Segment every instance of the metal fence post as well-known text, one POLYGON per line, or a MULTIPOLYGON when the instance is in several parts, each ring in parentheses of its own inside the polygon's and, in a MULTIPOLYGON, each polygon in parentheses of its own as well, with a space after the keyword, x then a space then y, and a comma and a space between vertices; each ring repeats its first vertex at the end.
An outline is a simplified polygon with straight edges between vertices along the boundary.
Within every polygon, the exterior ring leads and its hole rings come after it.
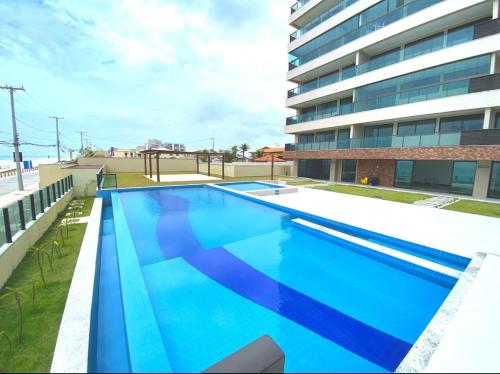
POLYGON ((41 212, 42 214, 45 210, 44 201, 43 193, 43 190, 39 190, 40 204, 41 212))
POLYGON ((36 220, 36 214, 35 203, 34 194, 31 194, 30 197, 31 213, 33 221, 34 220, 36 220))
POLYGON ((25 230, 26 229, 26 225, 24 211, 24 205, 23 200, 18 200, 19 217, 20 217, 21 230, 25 230))
POLYGON ((9 215, 8 208, 3 208, 3 215, 5 232, 6 240, 7 243, 12 243, 12 237, 10 224, 10 220, 9 215))

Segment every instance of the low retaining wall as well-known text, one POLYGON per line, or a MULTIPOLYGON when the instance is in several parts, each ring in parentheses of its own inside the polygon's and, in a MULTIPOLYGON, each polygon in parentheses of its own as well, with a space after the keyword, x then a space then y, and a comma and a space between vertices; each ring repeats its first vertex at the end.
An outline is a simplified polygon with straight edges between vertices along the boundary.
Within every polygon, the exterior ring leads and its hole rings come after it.
POLYGON ((5 284, 13 272, 25 256, 29 248, 35 244, 53 223, 56 219, 59 213, 64 210, 73 197, 73 190, 69 190, 65 195, 60 198, 50 207, 38 216, 36 220, 27 224, 26 230, 21 231, 12 237, 13 242, 6 244, 0 248, 0 289, 5 284))
MULTIPOLYGON (((99 166, 106 165, 106 173, 137 172, 144 173, 144 158, 108 157, 100 157, 82 158, 80 157, 76 159, 79 166, 99 166)), ((160 171, 165 172, 185 171, 192 172, 196 172, 196 159, 188 159, 160 158, 160 171)), ((153 175, 156 175, 156 160, 153 156, 152 163, 153 175)), ((147 163, 148 173, 149 171, 149 160, 148 158, 147 163)))
MULTIPOLYGON (((225 163, 225 176, 228 177, 270 177, 271 173, 271 163, 252 163, 225 163)), ((279 176, 291 176, 293 164, 290 162, 285 163, 274 163, 274 175, 279 176)), ((222 175, 222 163, 211 163, 210 168, 211 174, 222 175)), ((204 173, 208 173, 208 163, 200 163, 200 172, 204 173)))

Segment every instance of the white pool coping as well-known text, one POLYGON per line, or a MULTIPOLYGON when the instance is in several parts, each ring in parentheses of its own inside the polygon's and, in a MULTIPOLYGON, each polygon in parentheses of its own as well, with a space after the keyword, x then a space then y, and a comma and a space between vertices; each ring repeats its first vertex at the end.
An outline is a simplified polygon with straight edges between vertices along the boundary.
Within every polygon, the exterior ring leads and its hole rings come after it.
POLYGON ((303 219, 298 218, 291 221, 298 224, 327 234, 370 249, 374 251, 417 265, 454 278, 459 278, 462 272, 439 264, 434 262, 430 261, 378 244, 328 228, 303 219))
POLYGON ((478 252, 490 253, 500 255, 500 219, 452 211, 424 207, 372 198, 299 187, 299 193, 262 197, 263 200, 301 211, 404 240, 471 258, 478 252))
MULTIPOLYGON (((222 180, 221 178, 199 174, 170 174, 168 175, 160 175, 160 182, 183 182, 204 181, 215 181, 222 180)), ((153 174, 153 178, 148 175, 143 175, 148 179, 154 182, 157 182, 157 176, 153 174)))
POLYGON ((59 331, 51 367, 51 373, 86 373, 88 369, 88 358, 90 343, 90 331, 95 278, 101 221, 103 200, 96 197, 92 210, 80 251, 70 287, 59 331))

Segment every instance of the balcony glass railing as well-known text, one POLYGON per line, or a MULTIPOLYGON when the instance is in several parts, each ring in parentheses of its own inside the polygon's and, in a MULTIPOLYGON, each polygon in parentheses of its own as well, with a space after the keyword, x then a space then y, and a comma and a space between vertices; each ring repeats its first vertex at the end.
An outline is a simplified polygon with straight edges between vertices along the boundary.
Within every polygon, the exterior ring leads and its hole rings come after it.
MULTIPOLYGON (((431 46, 427 45, 423 39, 419 44, 420 49, 411 55, 407 53, 407 49, 397 49, 365 63, 355 66, 354 71, 354 76, 356 76, 398 63, 402 61, 406 60, 449 47, 464 43, 484 37, 492 35, 500 32, 500 19, 494 19, 472 25, 465 26, 448 32, 448 37, 445 43, 444 32, 439 36, 440 42, 431 46)), ((288 91, 288 98, 312 91, 338 82, 350 78, 351 76, 345 77, 337 72, 330 74, 336 78, 327 80, 320 77, 288 91)), ((415 45, 411 47, 415 50, 415 45)))
POLYGON ((301 28, 290 35, 290 42, 292 42, 309 31, 332 17, 336 14, 345 9, 345 8, 358 1, 359 0, 342 0, 327 11, 306 24, 301 28))
MULTIPOLYGON (((347 114, 353 112, 359 112, 400 105, 448 97, 477 92, 492 90, 500 88, 500 74, 494 74, 462 80, 448 82, 435 85, 431 85, 410 90, 402 91, 392 94, 359 101, 352 104, 351 110, 346 110, 341 114, 347 114)), ((340 115, 338 110, 318 113, 314 112, 286 118, 286 125, 291 125, 328 118, 340 115)))
POLYGON ((301 65, 338 48, 365 35, 369 34, 387 26, 395 22, 413 14, 432 5, 442 2, 444 0, 415 0, 410 3, 400 7, 372 21, 371 21, 356 29, 348 32, 334 39, 329 41, 307 53, 289 62, 289 71, 301 65))
POLYGON ((455 133, 438 133, 422 135, 400 136, 378 137, 355 138, 347 140, 325 142, 286 144, 285 151, 317 151, 326 150, 349 149, 378 148, 397 148, 420 147, 447 146, 456 146, 460 145, 461 137, 461 132, 455 133))
POLYGON ((298 0, 291 8, 291 14, 295 13, 295 12, 301 8, 311 0, 298 0))

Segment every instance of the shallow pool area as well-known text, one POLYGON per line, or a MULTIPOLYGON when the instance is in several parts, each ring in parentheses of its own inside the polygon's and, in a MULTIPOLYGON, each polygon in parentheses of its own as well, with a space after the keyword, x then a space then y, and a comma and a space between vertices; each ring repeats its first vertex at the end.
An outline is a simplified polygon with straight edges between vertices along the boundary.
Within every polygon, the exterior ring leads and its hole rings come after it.
POLYGON ((296 224, 297 219, 305 220, 397 250, 458 271, 464 271, 469 259, 295 211, 279 207, 215 187, 203 185, 197 186, 139 189, 111 193, 105 200, 102 218, 99 274, 97 278, 98 299, 94 310, 96 317, 92 326, 94 337, 90 370, 99 372, 120 371, 162 371, 187 372, 202 371, 261 336, 268 333, 284 352, 287 372, 305 372, 358 371, 381 372, 394 371, 424 330, 455 284, 456 278, 372 250, 344 239, 323 234, 296 224))

